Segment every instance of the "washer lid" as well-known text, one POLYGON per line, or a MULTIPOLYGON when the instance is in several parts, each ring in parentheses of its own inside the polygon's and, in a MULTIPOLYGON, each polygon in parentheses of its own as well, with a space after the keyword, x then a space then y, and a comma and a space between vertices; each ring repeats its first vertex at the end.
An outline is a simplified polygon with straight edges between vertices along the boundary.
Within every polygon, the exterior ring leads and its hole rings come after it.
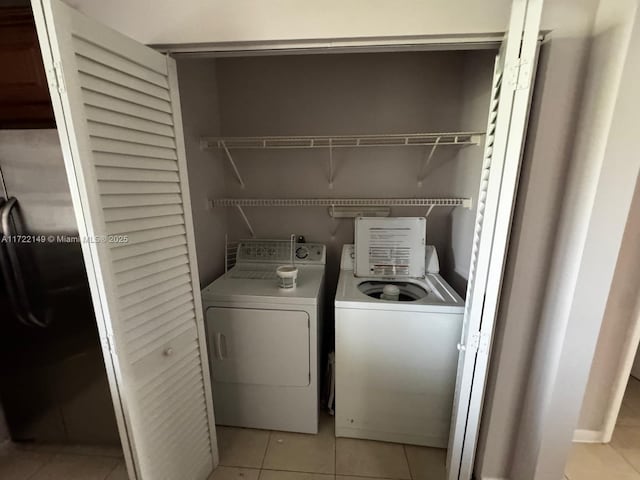
POLYGON ((375 277, 396 278, 401 277, 424 278, 425 272, 426 219, 422 217, 398 217, 394 218, 360 217, 355 220, 355 275, 359 277, 375 277))

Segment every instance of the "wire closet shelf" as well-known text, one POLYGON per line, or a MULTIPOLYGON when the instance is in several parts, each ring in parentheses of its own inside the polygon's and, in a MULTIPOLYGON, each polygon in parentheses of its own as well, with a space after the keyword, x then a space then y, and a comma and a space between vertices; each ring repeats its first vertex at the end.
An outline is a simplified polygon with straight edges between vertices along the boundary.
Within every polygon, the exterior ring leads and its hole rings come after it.
MULTIPOLYGON (((440 132, 438 133, 407 133, 391 134, 319 136, 258 136, 236 137, 201 137, 201 149, 222 149, 241 188, 245 188, 245 183, 231 152, 234 149, 326 149, 329 153, 329 188, 333 190, 334 172, 334 161, 332 151, 336 148, 431 146, 421 163, 417 178, 418 185, 422 187, 422 180, 437 148, 444 146, 468 146, 481 144, 485 132, 440 132)), ((435 207, 455 207, 472 208, 472 198, 218 198, 209 200, 209 207, 235 207, 243 219, 253 238, 255 233, 243 207, 329 207, 333 209, 338 207, 428 207, 427 218, 435 207)))
POLYGON ((472 198, 281 198, 277 199, 269 198, 218 198, 209 200, 211 207, 300 207, 323 206, 333 207, 344 206, 373 206, 405 207, 428 206, 457 207, 472 208, 472 198))
POLYGON ((332 210, 338 207, 429 207, 424 216, 429 217, 434 207, 461 207, 471 209, 473 204, 472 198, 282 198, 278 199, 238 198, 219 198, 209 200, 209 207, 235 207, 242 218, 252 237, 256 236, 250 221, 245 212, 243 207, 328 207, 332 210))
POLYGON ((484 132, 453 132, 451 133, 414 133, 358 135, 318 136, 266 136, 244 137, 205 137, 201 139, 201 148, 206 149, 216 148, 229 149, 300 149, 323 148, 379 147, 388 146, 392 147, 403 146, 457 145, 461 146, 470 145, 479 145, 484 132))
POLYGON ((241 188, 245 188, 245 183, 232 153, 233 149, 244 150, 271 149, 281 150, 304 149, 324 149, 328 151, 329 171, 329 188, 333 189, 334 171, 333 152, 335 148, 390 147, 406 147, 427 146, 431 147, 422 162, 418 174, 417 182, 420 187, 424 178, 424 173, 431 161, 437 148, 445 146, 455 146, 462 147, 476 145, 480 145, 485 134, 481 132, 455 132, 441 133, 411 133, 389 134, 356 135, 320 136, 266 136, 244 137, 202 137, 200 141, 202 150, 213 149, 222 149, 233 170, 235 176, 241 188))

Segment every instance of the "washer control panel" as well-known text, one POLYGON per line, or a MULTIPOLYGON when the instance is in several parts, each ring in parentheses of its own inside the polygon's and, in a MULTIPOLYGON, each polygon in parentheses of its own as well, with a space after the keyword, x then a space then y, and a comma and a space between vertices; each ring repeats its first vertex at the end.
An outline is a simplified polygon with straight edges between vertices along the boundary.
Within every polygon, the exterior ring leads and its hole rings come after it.
POLYGON ((341 257, 341 264, 340 266, 341 270, 354 270, 355 253, 355 249, 353 244, 344 244, 341 257))
POLYGON ((237 263, 254 263, 258 262, 282 264, 287 264, 291 263, 292 255, 294 263, 300 264, 323 265, 326 263, 326 248, 324 244, 310 243, 293 243, 293 256, 292 253, 292 243, 288 240, 243 240, 238 244, 237 263))

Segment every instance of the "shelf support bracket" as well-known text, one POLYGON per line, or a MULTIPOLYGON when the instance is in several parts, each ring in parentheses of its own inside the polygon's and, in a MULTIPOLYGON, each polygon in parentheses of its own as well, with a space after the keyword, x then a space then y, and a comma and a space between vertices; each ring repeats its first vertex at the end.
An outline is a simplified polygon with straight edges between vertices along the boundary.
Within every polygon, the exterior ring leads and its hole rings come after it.
POLYGON ((426 171, 431 162, 437 148, 442 137, 438 136, 431 149, 428 155, 423 162, 419 170, 418 177, 418 186, 421 187, 424 179, 426 175, 426 171))
POLYGON ((255 238, 255 233, 243 209, 241 205, 236 205, 237 209, 238 210, 246 225, 249 230, 252 237, 255 238))
POLYGON ((435 207, 435 205, 430 205, 425 215, 425 218, 428 218, 432 212, 435 207))
POLYGON ((336 218, 335 213, 335 206, 333 203, 330 207, 330 214, 332 221, 332 227, 330 233, 331 239, 334 240, 338 229, 339 227, 339 222, 336 218))
POLYGON ((333 150, 332 139, 329 139, 329 183, 328 187, 329 189, 333 189, 334 168, 333 163, 333 150))
POLYGON ((231 165, 235 175, 242 189, 244 189, 245 185, 234 160, 229 150, 224 141, 221 141, 221 145, 224 150, 226 156, 228 160, 231 165))

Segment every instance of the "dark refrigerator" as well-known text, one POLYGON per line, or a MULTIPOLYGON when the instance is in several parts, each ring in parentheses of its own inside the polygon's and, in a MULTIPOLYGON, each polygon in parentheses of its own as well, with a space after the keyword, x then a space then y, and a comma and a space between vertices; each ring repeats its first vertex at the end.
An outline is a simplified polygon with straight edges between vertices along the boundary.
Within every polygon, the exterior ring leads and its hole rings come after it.
POLYGON ((60 144, 55 130, 1 130, 0 135, 0 283, 0 401, 11 439, 16 442, 91 444, 119 444, 119 438, 86 275, 60 144))

